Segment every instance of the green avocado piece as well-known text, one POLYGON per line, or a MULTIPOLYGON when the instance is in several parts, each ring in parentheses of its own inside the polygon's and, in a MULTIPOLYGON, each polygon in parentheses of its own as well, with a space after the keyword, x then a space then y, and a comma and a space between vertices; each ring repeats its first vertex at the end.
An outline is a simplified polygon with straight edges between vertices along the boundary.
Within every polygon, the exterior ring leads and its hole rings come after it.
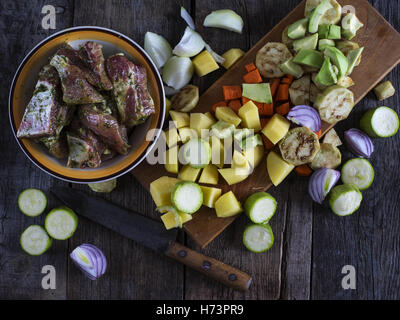
POLYGON ((348 68, 348 61, 345 55, 338 49, 334 47, 327 47, 324 52, 325 56, 330 58, 332 62, 339 70, 339 78, 340 78, 346 75, 348 68))
POLYGON ((350 75, 353 71, 364 49, 364 47, 356 49, 352 50, 351 50, 347 56, 348 62, 348 69, 346 75, 350 75))
POLYGON ((328 10, 333 8, 329 0, 323 0, 312 12, 310 16, 309 25, 309 30, 307 30, 311 33, 315 33, 318 32, 318 27, 322 18, 326 13, 328 10))
POLYGON ((336 25, 330 25, 329 30, 328 37, 326 38, 330 39, 335 40, 340 40, 341 38, 341 27, 336 25))
POLYGON ((320 41, 319 39, 318 50, 320 51, 324 51, 326 47, 335 47, 335 42, 334 40, 326 39, 321 39, 320 41))
POLYGON ((307 29, 308 21, 309 21, 308 18, 304 18, 304 19, 299 20, 289 26, 288 31, 288 37, 294 40, 299 39, 305 37, 307 29))
MULTIPOLYGON (((323 54, 315 50, 305 49, 301 49, 293 60, 294 63, 296 63, 310 67, 321 68, 324 62, 324 59, 323 54)), ((347 63, 347 58, 346 61, 347 63)))
POLYGON ((356 35, 358 30, 364 26, 356 16, 356 15, 352 13, 348 13, 342 20, 342 37, 348 40, 352 40, 356 35))
POLYGON ((296 53, 297 52, 303 49, 309 49, 313 50, 317 48, 318 40, 318 35, 317 33, 310 36, 300 39, 294 41, 293 44, 293 49, 296 53))
POLYGON ((303 76, 304 72, 301 66, 300 65, 293 62, 293 59, 289 59, 289 60, 282 64, 280 66, 281 71, 285 73, 285 74, 292 75, 297 78, 301 78, 303 76))
POLYGON ((331 86, 337 83, 338 79, 336 74, 333 69, 333 67, 328 57, 326 57, 321 69, 315 79, 315 81, 318 85, 325 86, 331 86))
POLYGON ((318 34, 320 39, 328 39, 329 33, 330 25, 320 25, 318 28, 318 34))

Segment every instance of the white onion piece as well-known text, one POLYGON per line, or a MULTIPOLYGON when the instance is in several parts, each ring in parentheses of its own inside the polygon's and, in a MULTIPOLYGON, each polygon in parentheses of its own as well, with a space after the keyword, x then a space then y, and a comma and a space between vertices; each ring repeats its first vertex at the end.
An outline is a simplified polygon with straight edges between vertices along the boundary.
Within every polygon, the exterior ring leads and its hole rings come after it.
POLYGON ((194 30, 195 30, 195 26, 194 22, 192 18, 186 9, 182 6, 181 9, 181 16, 185 21, 190 28, 194 30))
POLYGON ((220 10, 214 11, 207 15, 204 21, 203 25, 206 27, 215 27, 220 28, 239 33, 242 33, 244 23, 242 18, 237 13, 232 10, 227 9, 220 10))
POLYGON ((165 38, 157 34, 150 32, 146 32, 144 42, 144 48, 146 52, 147 52, 158 69, 164 66, 164 65, 172 55, 172 48, 168 42, 165 38))
POLYGON ((222 64, 225 62, 225 58, 224 58, 218 54, 214 51, 212 49, 206 42, 205 44, 205 48, 211 55, 217 63, 222 64))
POLYGON ((186 57, 182 57, 172 56, 167 62, 164 67, 162 71, 162 77, 164 82, 169 86, 175 89, 175 90, 179 90, 189 83, 192 77, 194 72, 194 68, 191 59, 186 57))
POLYGON ((174 54, 181 57, 192 57, 196 55, 202 51, 204 47, 205 43, 200 34, 195 31, 189 27, 186 27, 183 37, 173 50, 173 54, 174 54))
POLYGON ((107 267, 107 262, 105 257, 103 253, 100 249, 93 245, 89 244, 82 244, 76 248, 71 252, 70 256, 75 265, 91 280, 95 280, 102 276, 105 272, 107 267))

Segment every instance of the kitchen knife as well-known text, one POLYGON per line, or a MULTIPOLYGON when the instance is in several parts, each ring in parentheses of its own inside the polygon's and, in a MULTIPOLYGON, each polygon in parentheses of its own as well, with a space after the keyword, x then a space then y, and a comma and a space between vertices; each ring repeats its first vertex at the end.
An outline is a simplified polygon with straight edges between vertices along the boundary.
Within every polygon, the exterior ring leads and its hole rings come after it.
POLYGON ((250 286, 252 279, 249 275, 233 267, 223 263, 217 260, 190 249, 176 242, 178 229, 166 230, 162 223, 151 219, 132 211, 121 208, 101 198, 89 196, 85 193, 71 188, 59 187, 55 187, 50 191, 67 206, 73 210, 78 214, 87 218, 140 244, 163 254, 203 274, 239 291, 246 291, 250 286))

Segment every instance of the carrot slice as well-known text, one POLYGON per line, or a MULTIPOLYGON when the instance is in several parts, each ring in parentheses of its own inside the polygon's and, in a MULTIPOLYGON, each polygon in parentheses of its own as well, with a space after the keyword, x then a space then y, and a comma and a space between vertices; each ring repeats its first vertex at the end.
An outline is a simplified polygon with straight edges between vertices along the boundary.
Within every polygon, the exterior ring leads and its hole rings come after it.
POLYGON ((270 118, 260 118, 261 129, 262 128, 264 128, 270 120, 270 118))
POLYGON ((243 76, 243 79, 245 83, 253 84, 257 83, 261 83, 263 81, 261 76, 258 70, 256 68, 255 70, 251 71, 243 76))
POLYGON ((272 97, 274 97, 278 88, 280 84, 280 78, 277 78, 273 80, 271 84, 270 82, 270 88, 272 97))
POLYGON ((272 116, 274 112, 273 108, 273 104, 269 104, 263 103, 261 110, 261 112, 259 108, 259 114, 262 116, 272 116))
POLYGON ((285 103, 281 105, 276 108, 276 113, 280 114, 280 115, 284 116, 288 114, 290 110, 290 105, 288 101, 287 103, 285 103))
POLYGON ((222 86, 224 98, 226 100, 231 100, 240 99, 242 96, 242 87, 240 86, 222 86))
POLYGON ((222 106, 227 106, 226 102, 224 101, 220 101, 222 102, 219 102, 213 105, 212 109, 215 113, 216 112, 216 108, 222 106))
POLYGON ((250 72, 257 69, 257 68, 254 63, 250 63, 250 64, 245 65, 245 70, 246 68, 247 72, 250 72))
POLYGON ((228 104, 228 105, 231 109, 237 113, 238 113, 239 110, 242 106, 241 100, 237 99, 235 100, 231 100, 228 104))
POLYGON ((245 105, 247 102, 252 101, 246 97, 242 96, 241 101, 242 101, 242 105, 245 105))
POLYGON ((287 101, 289 98, 289 85, 287 84, 280 84, 277 91, 275 99, 276 102, 287 101))
POLYGON ((263 140, 264 146, 266 149, 267 150, 271 150, 273 149, 275 145, 263 134, 261 134, 263 140))
POLYGON ((285 76, 283 79, 282 77, 281 83, 284 84, 288 84, 290 85, 293 81, 294 80, 294 76, 290 75, 285 76))
POLYGON ((313 172, 311 168, 307 165, 300 165, 295 168, 295 171, 298 175, 303 176, 310 176, 312 173, 313 172))
POLYGON ((316 133, 318 137, 318 139, 320 139, 322 135, 322 129, 317 132, 316 133))

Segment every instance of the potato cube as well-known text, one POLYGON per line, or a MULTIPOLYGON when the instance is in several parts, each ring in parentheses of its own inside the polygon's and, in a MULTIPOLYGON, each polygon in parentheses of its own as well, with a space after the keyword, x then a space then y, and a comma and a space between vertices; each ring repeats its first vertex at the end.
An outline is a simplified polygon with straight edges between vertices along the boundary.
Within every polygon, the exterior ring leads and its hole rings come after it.
POLYGON ((189 140, 193 138, 197 138, 198 136, 197 132, 195 130, 188 127, 183 127, 185 128, 178 128, 180 137, 182 143, 184 144, 189 141, 189 140))
POLYGON ((395 94, 395 89, 390 81, 385 81, 387 82, 384 82, 375 87, 374 91, 379 101, 381 101, 391 97, 395 94))
MULTIPOLYGON (((209 130, 214 123, 214 122, 204 114, 202 113, 191 113, 190 116, 190 128, 195 130, 197 132, 198 136, 202 137, 202 130, 207 130, 209 130)), ((207 131, 207 135, 208 135, 208 131, 207 131)))
POLYGON ((211 136, 211 140, 212 158, 212 164, 216 165, 219 168, 223 168, 225 163, 225 154, 223 142, 215 136, 211 136))
POLYGON ((214 125, 216 122, 216 121, 212 114, 210 112, 206 112, 205 115, 206 116, 213 122, 214 125))
POLYGON ((204 51, 197 55, 192 61, 193 65, 198 76, 201 77, 210 73, 220 68, 219 67, 219 66, 211 55, 207 50, 204 50, 204 51))
POLYGON ((236 150, 234 150, 232 160, 232 167, 237 168, 244 168, 247 164, 248 163, 246 157, 240 152, 236 150))
POLYGON ((177 145, 178 142, 180 142, 180 137, 176 128, 174 127, 171 128, 165 131, 165 135, 166 141, 168 147, 171 148, 176 145, 177 145))
POLYGON ((251 168, 247 161, 246 160, 246 165, 243 167, 237 167, 218 169, 219 172, 227 183, 230 185, 236 184, 243 181, 248 178, 251 172, 251 168))
POLYGON ((171 117, 175 124, 176 128, 180 128, 189 126, 190 120, 189 121, 189 116, 187 113, 170 110, 169 113, 171 117))
POLYGON ((179 161, 178 159, 179 147, 180 146, 176 145, 175 146, 171 148, 165 152, 164 163, 165 168, 167 172, 178 174, 179 161))
POLYGON ((218 198, 218 199, 215 203, 215 205, 216 215, 221 218, 234 216, 242 212, 243 211, 242 207, 240 203, 236 198, 232 191, 229 191, 218 198))
POLYGON ((166 176, 164 176, 154 181, 150 184, 150 192, 153 199, 157 207, 161 206, 170 205, 171 205, 171 194, 172 190, 176 183, 180 181, 179 179, 173 178, 166 176))
POLYGON ((243 151, 245 157, 249 163, 253 168, 256 168, 261 162, 263 158, 265 153, 265 149, 263 145, 259 145, 254 148, 243 151))
POLYGON ((225 60, 225 62, 221 65, 227 69, 230 69, 245 53, 244 51, 238 48, 232 48, 223 54, 222 56, 225 60))
POLYGON ((217 107, 216 110, 215 115, 218 120, 221 120, 232 124, 236 127, 242 122, 241 118, 236 115, 236 114, 231 108, 221 106, 223 107, 217 107))
POLYGON ((261 130, 260 119, 258 109, 256 105, 251 101, 249 101, 239 109, 238 114, 242 120, 242 124, 241 122, 242 127, 248 128, 257 131, 261 130))
POLYGON ((169 115, 169 112, 171 108, 171 101, 167 98, 165 96, 165 120, 167 120, 169 115))
POLYGON ((167 212, 161 216, 161 219, 164 224, 165 228, 168 230, 179 227, 181 223, 179 220, 181 219, 180 216, 175 213, 171 212, 167 212))
POLYGON ((220 196, 221 196, 222 190, 218 188, 200 186, 203 192, 203 205, 204 205, 210 208, 214 208, 215 207, 215 203, 220 196))
POLYGON ((218 179, 219 177, 217 167, 213 164, 208 164, 203 170, 200 177, 199 182, 199 183, 212 184, 218 184, 218 179))
POLYGON ((275 185, 273 186, 278 186, 290 173, 294 168, 294 166, 285 161, 280 155, 273 151, 272 151, 268 154, 267 159, 267 170, 272 183, 275 185))
POLYGON ((279 114, 275 114, 262 130, 262 133, 274 144, 278 143, 281 139, 285 137, 285 136, 289 130, 290 126, 290 122, 285 118, 279 114))
POLYGON ((182 223, 183 224, 191 220, 192 220, 192 215, 190 214, 185 213, 181 212, 178 212, 179 216, 181 217, 182 223))
POLYGON ((196 182, 201 170, 200 168, 192 168, 191 166, 187 165, 186 165, 182 167, 178 175, 178 178, 185 181, 189 181, 196 182))

